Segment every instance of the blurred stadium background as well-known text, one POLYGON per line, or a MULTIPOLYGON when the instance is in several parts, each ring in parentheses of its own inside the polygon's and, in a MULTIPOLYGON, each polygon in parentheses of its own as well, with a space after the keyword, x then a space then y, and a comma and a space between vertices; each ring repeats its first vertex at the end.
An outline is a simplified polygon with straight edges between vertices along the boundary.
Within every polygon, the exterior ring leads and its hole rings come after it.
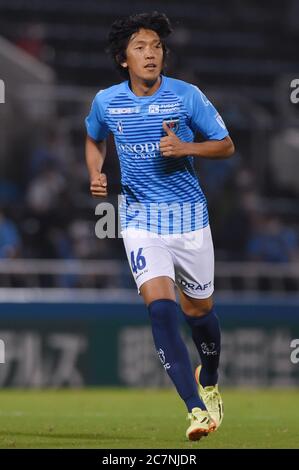
MULTIPOLYGON (((5 83, 5 102, 0 105, 0 336, 5 345, 5 363, 0 365, 0 387, 65 387, 98 386, 165 387, 170 383, 154 351, 146 310, 138 296, 130 273, 121 239, 97 239, 95 235, 97 201, 90 198, 88 177, 84 161, 85 119, 95 92, 120 80, 105 52, 107 34, 111 23, 117 16, 156 9, 169 15, 175 29, 169 45, 172 51, 167 74, 192 82, 202 88, 220 110, 236 145, 237 153, 232 159, 217 162, 197 161, 197 170, 208 200, 216 254, 216 298, 223 331, 221 384, 232 386, 269 387, 294 387, 299 385, 299 365, 291 361, 291 341, 299 337, 299 234, 298 227, 299 203, 299 106, 290 101, 290 82, 299 76, 299 2, 295 0, 280 2, 251 0, 145 1, 118 2, 109 0, 0 0, 0 77, 5 83)), ((105 166, 110 190, 109 201, 116 205, 120 189, 118 160, 111 140, 105 166)), ((184 331, 194 362, 195 352, 186 329, 184 331)))

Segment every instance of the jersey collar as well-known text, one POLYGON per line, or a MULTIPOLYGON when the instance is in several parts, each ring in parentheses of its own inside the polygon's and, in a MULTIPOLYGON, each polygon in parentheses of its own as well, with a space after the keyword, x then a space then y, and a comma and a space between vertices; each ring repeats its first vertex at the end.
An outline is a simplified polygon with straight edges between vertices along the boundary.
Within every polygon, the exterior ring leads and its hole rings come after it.
POLYGON ((153 95, 147 96, 136 96, 132 91, 129 85, 129 80, 125 81, 126 90, 129 96, 137 102, 145 102, 150 103, 148 102, 154 101, 164 88, 165 87, 166 77, 160 74, 161 78, 161 82, 159 87, 155 92, 153 95))

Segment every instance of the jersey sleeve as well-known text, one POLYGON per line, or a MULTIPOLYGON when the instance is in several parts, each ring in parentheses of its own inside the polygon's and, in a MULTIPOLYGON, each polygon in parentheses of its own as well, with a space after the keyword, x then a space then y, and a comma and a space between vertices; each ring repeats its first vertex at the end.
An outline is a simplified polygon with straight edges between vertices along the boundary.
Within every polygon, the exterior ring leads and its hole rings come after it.
POLYGON ((89 115, 86 117, 85 122, 87 133, 89 137, 96 141, 104 140, 109 135, 109 129, 105 121, 104 116, 104 109, 103 104, 101 98, 101 93, 98 93, 95 97, 92 103, 89 115))
POLYGON ((194 132, 198 131, 208 140, 220 140, 229 135, 228 131, 222 118, 216 109, 198 87, 191 85, 192 89, 190 98, 188 102, 190 107, 191 119, 191 127, 194 132))

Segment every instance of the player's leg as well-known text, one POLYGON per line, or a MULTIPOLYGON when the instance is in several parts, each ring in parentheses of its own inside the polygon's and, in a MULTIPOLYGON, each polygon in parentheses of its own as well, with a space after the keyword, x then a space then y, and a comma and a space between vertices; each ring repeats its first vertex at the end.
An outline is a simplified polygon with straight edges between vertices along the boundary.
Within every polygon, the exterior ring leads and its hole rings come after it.
POLYGON ((185 403, 188 410, 191 423, 186 433, 187 437, 191 440, 197 440, 206 435, 215 429, 215 424, 211 419, 202 400, 199 396, 188 352, 179 330, 179 313, 174 290, 174 281, 169 277, 165 276, 161 276, 149 280, 140 286, 140 292, 143 297, 148 309, 151 322, 153 337, 156 349, 162 364, 176 388, 179 395, 185 403))
POLYGON ((166 276, 161 276, 149 280, 140 286, 140 292, 147 306, 151 323, 154 342, 160 360, 175 386, 179 394, 186 404, 188 411, 195 407, 205 407, 199 397, 187 349, 181 337, 179 330, 179 315, 178 306, 176 299, 173 280, 166 276))
POLYGON ((213 303, 214 277, 214 251, 210 228, 209 226, 197 232, 192 239, 188 233, 184 244, 184 239, 173 242, 172 252, 175 259, 176 281, 179 288, 180 304, 186 320, 191 329, 192 337, 200 356, 201 366, 196 369, 196 378, 200 386, 200 393, 212 417, 219 427, 223 414, 222 401, 218 391, 218 372, 221 344, 221 338, 219 322, 213 303), (213 402, 212 409, 209 404, 211 397, 218 397, 213 402), (220 409, 215 420, 214 408, 220 409), (214 392, 207 395, 207 391, 214 392))
MULTIPOLYGON (((213 307, 213 298, 211 296, 206 299, 198 299, 189 297, 179 289, 180 304, 185 318, 191 329, 193 340, 200 355, 202 368, 201 371, 201 383, 203 387, 214 385, 218 382, 218 373, 220 350, 220 328, 218 318, 213 307)), ((164 276, 152 279, 144 283, 140 288, 140 292, 149 310, 150 305, 157 300, 169 300, 176 304, 176 298, 174 288, 174 283, 172 279, 164 276)))
POLYGON ((193 339, 201 359, 201 363, 202 367, 201 371, 200 382, 203 387, 215 385, 218 381, 218 372, 221 344, 221 337, 219 321, 213 303, 212 295, 205 299, 192 298, 180 290, 180 304, 185 318, 191 329, 193 339))
POLYGON ((213 306, 213 300, 211 296, 206 299, 201 299, 191 298, 180 290, 180 304, 185 318, 191 329, 193 340, 200 356, 201 364, 196 368, 195 377, 199 387, 199 393, 204 402, 209 413, 215 422, 218 428, 222 422, 223 416, 223 402, 218 389, 218 372, 221 344, 221 336, 219 322, 213 306))
POLYGON ((179 313, 174 290, 174 281, 175 277, 173 259, 171 254, 161 239, 149 237, 148 233, 142 232, 137 233, 133 228, 123 232, 123 240, 133 276, 137 285, 138 291, 143 297, 148 309, 151 323, 154 342, 161 361, 166 371, 186 405, 191 418, 191 425, 187 431, 187 438, 192 439, 198 439, 212 430, 215 426, 208 414, 205 405, 199 396, 187 349, 179 333, 179 313))
POLYGON ((207 386, 216 385, 218 378, 218 372, 220 349, 220 330, 219 321, 214 308, 212 295, 214 290, 214 253, 213 244, 210 227, 208 226, 200 230, 194 232, 193 239, 190 239, 190 234, 183 234, 182 239, 177 241, 173 239, 172 246, 172 252, 175 258, 176 282, 179 288, 180 302, 184 316, 191 329, 193 339, 201 359, 202 365, 201 375, 200 379, 203 386, 207 386))

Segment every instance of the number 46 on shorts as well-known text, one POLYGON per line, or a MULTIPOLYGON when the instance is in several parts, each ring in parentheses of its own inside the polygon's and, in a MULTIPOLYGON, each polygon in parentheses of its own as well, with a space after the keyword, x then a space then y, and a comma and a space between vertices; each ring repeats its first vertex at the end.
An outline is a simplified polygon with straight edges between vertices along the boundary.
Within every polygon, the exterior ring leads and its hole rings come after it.
POLYGON ((131 251, 131 265, 133 273, 137 274, 138 270, 142 270, 145 268, 146 264, 146 260, 142 253, 143 248, 139 248, 135 259, 135 252, 133 251, 131 251))

